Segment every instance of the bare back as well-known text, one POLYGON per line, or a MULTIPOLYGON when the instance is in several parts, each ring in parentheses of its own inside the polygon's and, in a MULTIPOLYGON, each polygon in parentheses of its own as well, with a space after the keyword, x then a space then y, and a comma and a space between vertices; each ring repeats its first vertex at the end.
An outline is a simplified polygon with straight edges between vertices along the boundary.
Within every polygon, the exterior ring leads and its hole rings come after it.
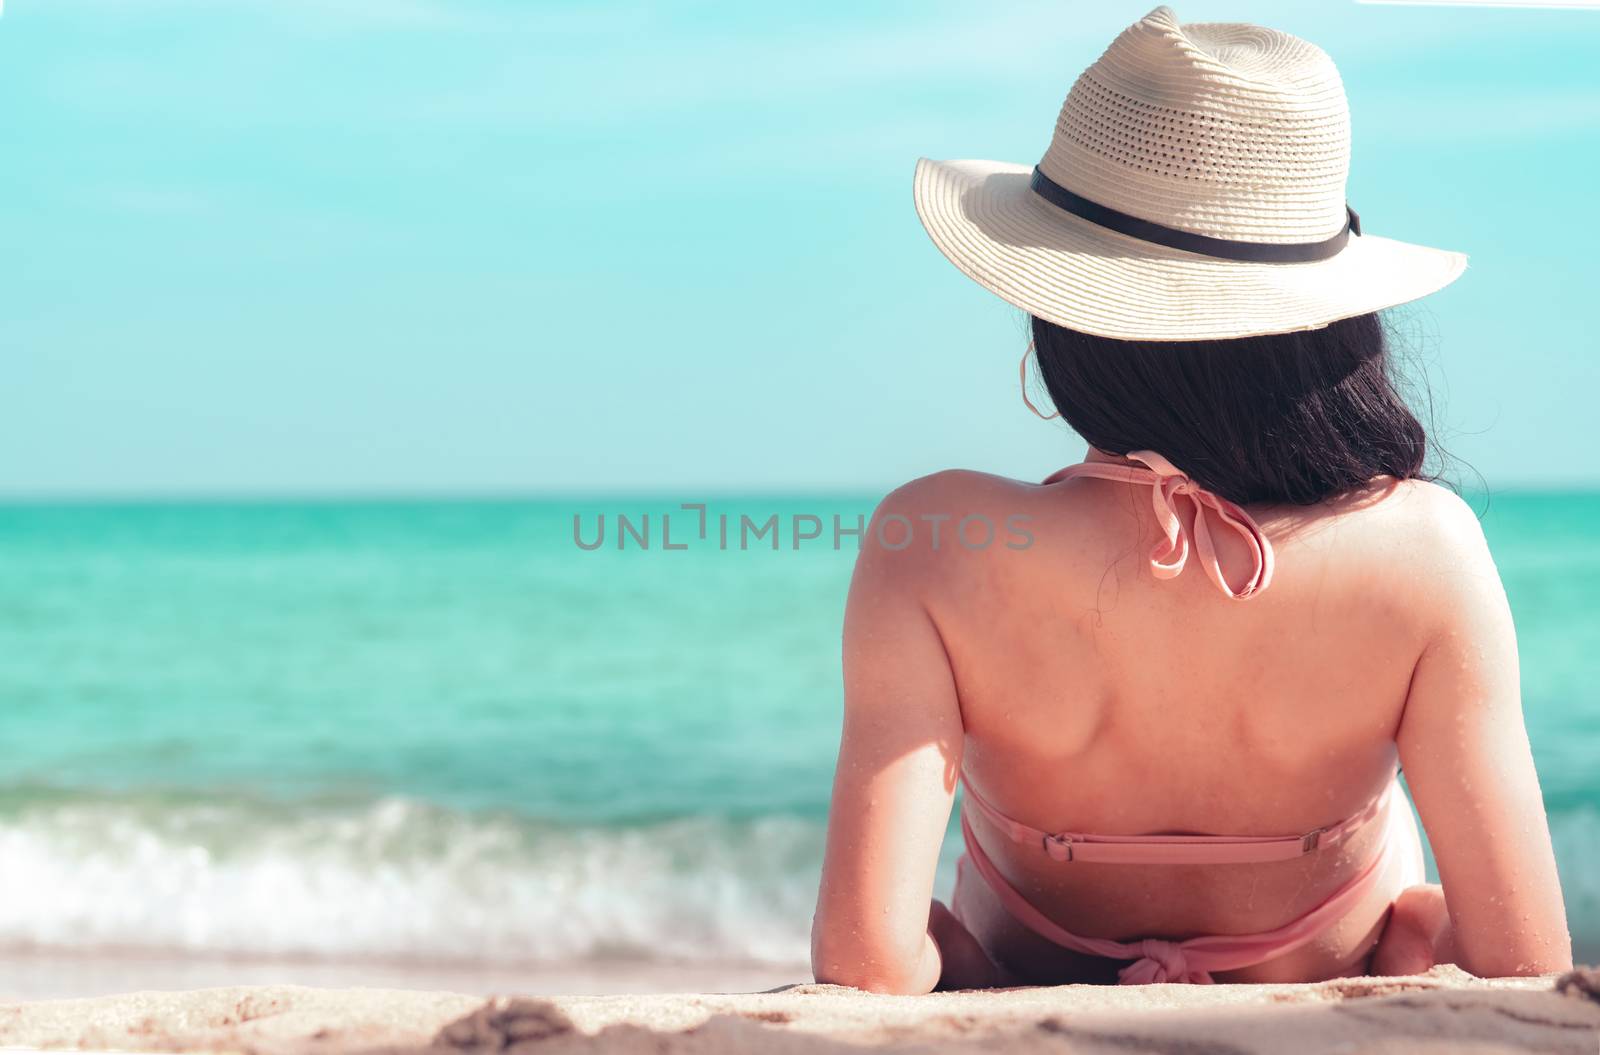
MULTIPOLYGON (((1244 602, 1227 598, 1193 564, 1173 580, 1152 577, 1146 558, 1159 537, 1148 488, 1082 478, 1042 487, 968 472, 919 480, 885 505, 913 522, 944 515, 1026 524, 1029 545, 973 548, 924 532, 906 549, 862 555, 846 627, 847 712, 818 924, 829 907, 829 882, 874 884, 874 868, 888 867, 885 891, 904 888, 909 875, 860 848, 875 837, 873 814, 909 810, 907 781, 939 777, 931 808, 941 830, 958 769, 1009 815, 1044 830, 1281 835, 1337 822, 1379 794, 1401 760, 1435 844, 1447 888, 1473 894, 1472 829, 1521 827, 1490 872, 1517 869, 1529 898, 1545 903, 1555 874, 1544 826, 1528 838, 1528 816, 1543 817, 1516 698, 1515 650, 1503 597, 1472 515, 1456 497, 1428 483, 1387 481, 1316 507, 1250 508, 1277 551, 1272 588, 1244 602), (1475 808, 1458 805, 1480 737, 1503 741, 1481 764, 1500 781, 1475 808), (893 716, 945 692, 954 714, 885 728, 893 716), (1486 703, 1453 715, 1443 701, 1453 692, 1477 695, 1486 703), (1477 670, 1440 646, 1452 640, 1481 661, 1477 670), (1485 609, 1461 622, 1464 603, 1485 609)), ((1000 870, 1035 906, 1066 928, 1106 937, 1252 932, 1277 927, 1323 899, 1373 857, 1383 831, 1374 824, 1334 851, 1266 865, 1063 865, 990 831, 974 822, 1000 870)), ((1420 877, 1421 845, 1403 802, 1404 841, 1375 890, 1343 922, 1304 948, 1219 981, 1303 980, 1362 972, 1395 895, 1420 877)), ((982 884, 971 884, 955 907, 978 940, 1018 983, 1102 980, 1107 965, 1050 944, 1016 923, 982 884)), ((1565 934, 1558 893, 1529 941, 1549 945, 1565 934)), ((1223 574, 1241 576, 1249 555, 1236 539, 1216 539, 1223 574)), ((1480 970, 1498 968, 1492 937, 1474 931, 1480 970)), ((908 851, 918 826, 902 811, 890 843, 908 851)), ((1527 965, 1530 952, 1520 945, 1510 955, 1527 965)), ((1191 529, 1194 507, 1178 503, 1191 529)))
MULTIPOLYGON (((1047 488, 1017 488, 1013 499, 1028 507, 1036 542, 1024 551, 986 551, 965 574, 956 565, 936 588, 933 612, 951 657, 966 733, 965 772, 1014 816, 1034 818, 1042 827, 1122 834, 1171 832, 1270 835, 1313 829, 1349 816, 1383 789, 1396 764, 1395 741, 1413 669, 1425 643, 1426 615, 1397 597, 1380 564, 1428 499, 1411 486, 1354 497, 1329 510, 1251 510, 1274 539, 1278 566, 1271 589, 1245 602, 1225 598, 1193 565, 1175 580, 1157 580, 1146 567, 1146 553, 1158 541, 1147 489, 1097 480, 1073 480, 1047 488)), ((1290 919, 1324 897, 1371 856, 1376 829, 1361 834, 1343 853, 1251 867, 1063 867, 1025 848, 1006 847, 1003 867, 1035 891, 1038 906, 1064 923, 1102 932, 1182 935, 1264 930, 1290 919)), ((1329 941, 1238 980, 1334 974, 1370 949, 1399 872, 1369 907, 1329 941)), ((1021 972, 1037 961, 1041 979, 1084 963, 1013 925, 975 885, 964 914, 988 925, 982 939, 1021 972)), ((1219 538, 1221 568, 1237 576, 1245 556, 1219 538)))

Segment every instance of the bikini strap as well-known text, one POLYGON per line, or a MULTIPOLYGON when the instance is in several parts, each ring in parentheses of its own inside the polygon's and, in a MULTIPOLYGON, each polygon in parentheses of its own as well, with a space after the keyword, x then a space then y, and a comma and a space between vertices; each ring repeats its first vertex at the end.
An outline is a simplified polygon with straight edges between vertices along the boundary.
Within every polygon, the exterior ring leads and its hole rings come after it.
POLYGON ((1297 835, 1273 836, 1177 835, 1104 835, 1076 832, 1047 832, 1012 819, 981 795, 963 772, 960 780, 965 790, 963 812, 971 805, 1017 844, 1038 846, 1055 860, 1119 864, 1201 864, 1262 863, 1294 859, 1314 851, 1338 846, 1389 806, 1397 780, 1393 779, 1362 809, 1334 825, 1297 835))
POLYGON ((1164 982, 1213 983, 1213 972, 1237 969, 1267 962, 1310 943, 1338 922, 1377 887, 1400 840, 1383 838, 1374 857, 1350 880, 1309 912, 1274 930, 1252 934, 1200 936, 1182 940, 1147 939, 1128 942, 1071 933, 1045 915, 1007 881, 983 849, 963 811, 961 825, 967 853, 958 865, 970 861, 1012 917, 1044 938, 1064 948, 1091 956, 1132 961, 1117 972, 1121 984, 1142 984, 1164 982))
POLYGON ((1203 488, 1161 455, 1147 449, 1128 453, 1127 457, 1144 465, 1140 466, 1099 462, 1083 462, 1063 468, 1042 481, 1046 485, 1074 477, 1089 477, 1151 486, 1153 509, 1165 539, 1154 547, 1148 559, 1154 576, 1167 580, 1181 574, 1190 551, 1189 534, 1174 502, 1178 496, 1186 496, 1195 504, 1194 545, 1203 569, 1216 586, 1231 599, 1247 600, 1263 592, 1271 582, 1274 566, 1273 548, 1261 528, 1240 506, 1203 488), (1223 577, 1213 541, 1211 522, 1214 517, 1244 540, 1253 555, 1253 571, 1242 588, 1236 592, 1223 577))

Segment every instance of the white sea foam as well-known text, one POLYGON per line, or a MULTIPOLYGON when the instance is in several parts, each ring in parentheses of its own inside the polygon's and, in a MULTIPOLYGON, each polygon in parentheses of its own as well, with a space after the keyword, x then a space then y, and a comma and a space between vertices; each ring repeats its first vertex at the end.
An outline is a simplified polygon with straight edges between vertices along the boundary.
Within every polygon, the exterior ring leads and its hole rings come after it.
POLYGON ((343 958, 360 957, 530 963, 613 956, 804 965, 821 848, 821 826, 791 817, 734 822, 700 817, 639 827, 572 829, 452 812, 392 797, 359 807, 295 811, 201 803, 153 808, 103 799, 7 812, 0 820, 0 947, 62 949, 136 948, 195 953, 343 958))

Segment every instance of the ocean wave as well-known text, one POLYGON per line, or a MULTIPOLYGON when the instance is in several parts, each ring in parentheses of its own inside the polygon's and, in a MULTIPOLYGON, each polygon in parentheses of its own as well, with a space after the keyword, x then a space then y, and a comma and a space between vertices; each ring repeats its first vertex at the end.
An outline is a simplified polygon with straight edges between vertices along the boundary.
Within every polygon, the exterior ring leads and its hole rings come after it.
POLYGON ((804 965, 824 832, 816 822, 778 816, 749 821, 692 818, 630 828, 572 828, 503 815, 473 815, 393 796, 363 804, 303 806, 226 800, 180 803, 144 798, 51 796, 46 801, 0 809, 0 949, 135 949, 187 953, 530 964, 613 957, 804 965))
MULTIPOLYGON (((571 826, 511 815, 462 812, 403 797, 307 804, 222 796, 89 793, 9 789, 0 792, 0 951, 149 951, 175 954, 524 965, 621 958, 668 962, 745 963, 804 968, 825 832, 816 820, 788 816, 742 819, 695 817, 634 826, 571 826)), ((1591 960, 1600 948, 1600 811, 1588 806, 1551 815, 1551 823, 1574 939, 1591 960)), ((950 861, 946 860, 935 893, 948 892, 950 861)), ((958 848, 947 838, 946 858, 958 848)))

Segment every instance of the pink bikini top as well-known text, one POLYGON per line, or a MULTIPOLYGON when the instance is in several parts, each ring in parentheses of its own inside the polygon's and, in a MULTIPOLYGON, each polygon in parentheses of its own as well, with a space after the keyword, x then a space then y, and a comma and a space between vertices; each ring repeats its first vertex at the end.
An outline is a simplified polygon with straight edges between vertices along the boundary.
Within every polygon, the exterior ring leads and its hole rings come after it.
MULTIPOLYGON (((1273 573, 1273 550, 1261 529, 1241 507, 1200 487, 1158 453, 1142 449, 1126 456, 1148 467, 1089 461, 1067 467, 1046 478, 1045 484, 1082 476, 1151 486, 1155 513, 1166 539, 1150 553, 1151 570, 1159 579, 1173 578, 1182 572, 1192 545, 1174 499, 1186 495, 1195 505, 1193 546, 1206 573, 1220 590, 1231 599, 1247 600, 1267 589, 1273 573), (1247 542, 1254 557, 1254 569, 1243 588, 1235 592, 1222 575, 1211 535, 1213 517, 1247 542)), ((1047 832, 1009 818, 977 792, 963 772, 966 800, 1017 843, 1037 845, 1056 860, 1138 864, 1195 864, 1256 863, 1288 860, 1342 842, 1388 806, 1395 780, 1361 810, 1337 824, 1290 836, 1160 835, 1102 835, 1074 832, 1047 832)))

